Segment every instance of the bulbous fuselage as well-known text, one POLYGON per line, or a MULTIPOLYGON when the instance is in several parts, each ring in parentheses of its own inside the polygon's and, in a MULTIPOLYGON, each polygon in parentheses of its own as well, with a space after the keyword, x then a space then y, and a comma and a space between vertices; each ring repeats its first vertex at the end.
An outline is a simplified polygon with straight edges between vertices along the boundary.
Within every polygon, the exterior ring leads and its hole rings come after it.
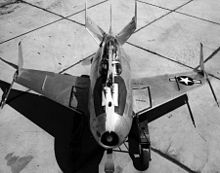
POLYGON ((130 130, 132 123, 132 103, 132 95, 130 67, 129 61, 120 45, 115 37, 108 35, 104 37, 104 38, 97 53, 93 59, 91 68, 90 79, 91 82, 89 100, 90 122, 90 127, 93 135, 96 140, 99 144, 105 148, 114 148, 121 145, 126 138, 130 130))

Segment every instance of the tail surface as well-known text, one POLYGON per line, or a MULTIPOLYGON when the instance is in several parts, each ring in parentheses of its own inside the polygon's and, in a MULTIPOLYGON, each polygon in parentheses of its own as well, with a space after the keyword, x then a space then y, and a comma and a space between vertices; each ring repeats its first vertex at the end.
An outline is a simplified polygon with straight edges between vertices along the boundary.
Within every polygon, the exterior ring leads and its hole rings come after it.
MULTIPOLYGON (((85 27, 89 33, 95 40, 98 44, 103 40, 103 38, 106 34, 101 27, 100 27, 96 24, 95 23, 92 19, 88 17, 87 10, 87 0, 85 2, 85 27)), ((116 35, 116 37, 121 45, 125 43, 134 32, 136 30, 137 24, 137 0, 135 0, 135 12, 134 16, 130 22, 116 35)), ((112 35, 112 1, 110 0, 110 19, 109 34, 112 35)))
POLYGON ((137 0, 135 0, 135 14, 131 21, 118 33, 116 37, 122 46, 126 41, 127 41, 134 32, 136 30, 137 24, 137 0))
POLYGON ((89 18, 87 14, 87 0, 85 2, 85 26, 90 35, 91 35, 98 44, 102 41, 105 34, 105 33, 99 26, 94 23, 96 22, 91 21, 93 20, 89 18))

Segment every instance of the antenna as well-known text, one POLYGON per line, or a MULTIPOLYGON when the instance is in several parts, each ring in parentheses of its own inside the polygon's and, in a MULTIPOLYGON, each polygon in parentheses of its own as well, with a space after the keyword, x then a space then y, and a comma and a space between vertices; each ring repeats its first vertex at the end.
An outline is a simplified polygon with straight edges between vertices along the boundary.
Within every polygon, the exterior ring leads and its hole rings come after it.
POLYGON ((137 0, 135 0, 135 22, 137 26, 137 0))
POLYGON ((112 34, 112 0, 108 1, 110 2, 110 24, 109 33, 112 34))

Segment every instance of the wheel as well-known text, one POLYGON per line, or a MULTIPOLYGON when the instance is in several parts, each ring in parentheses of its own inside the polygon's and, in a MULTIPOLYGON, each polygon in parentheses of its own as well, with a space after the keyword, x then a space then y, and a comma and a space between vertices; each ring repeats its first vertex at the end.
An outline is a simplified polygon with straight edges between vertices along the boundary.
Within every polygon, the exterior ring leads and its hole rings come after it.
POLYGON ((142 147, 140 157, 141 157, 142 167, 144 170, 148 169, 150 160, 150 149, 143 149, 142 147))

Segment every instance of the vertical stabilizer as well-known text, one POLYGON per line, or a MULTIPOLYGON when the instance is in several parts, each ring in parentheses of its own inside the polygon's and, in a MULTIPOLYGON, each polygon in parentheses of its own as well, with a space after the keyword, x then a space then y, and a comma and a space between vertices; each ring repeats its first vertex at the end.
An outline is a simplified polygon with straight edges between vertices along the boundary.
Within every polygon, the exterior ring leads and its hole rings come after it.
POLYGON ((102 41, 105 34, 105 32, 88 17, 87 8, 87 0, 85 2, 85 26, 90 35, 91 35, 98 44, 102 41))
POLYGON ((137 0, 135 0, 135 12, 134 16, 130 22, 118 33, 116 37, 121 45, 123 45, 130 37, 132 35, 136 29, 137 25, 137 0))

